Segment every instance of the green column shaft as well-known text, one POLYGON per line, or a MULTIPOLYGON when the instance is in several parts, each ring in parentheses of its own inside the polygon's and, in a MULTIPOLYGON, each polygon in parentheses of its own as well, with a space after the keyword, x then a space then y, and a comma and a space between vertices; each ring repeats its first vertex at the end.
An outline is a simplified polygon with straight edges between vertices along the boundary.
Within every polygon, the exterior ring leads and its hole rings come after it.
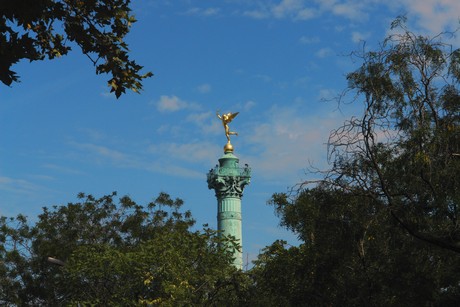
POLYGON ((233 263, 236 268, 242 269, 243 265, 243 259, 242 250, 243 246, 242 237, 242 224, 241 203, 241 199, 236 197, 226 197, 218 201, 218 213, 217 217, 218 221, 218 229, 222 235, 229 235, 233 236, 242 249, 233 251, 235 259, 233 263))

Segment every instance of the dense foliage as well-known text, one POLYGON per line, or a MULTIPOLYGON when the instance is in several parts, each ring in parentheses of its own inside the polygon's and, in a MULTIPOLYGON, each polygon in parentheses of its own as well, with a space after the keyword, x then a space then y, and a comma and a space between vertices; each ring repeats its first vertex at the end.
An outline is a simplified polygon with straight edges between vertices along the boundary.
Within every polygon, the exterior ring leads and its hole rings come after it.
POLYGON ((255 263, 252 274, 256 285, 254 296, 265 306, 440 306, 455 306, 460 300, 460 280, 457 273, 460 269, 460 258, 456 254, 425 243, 407 234, 393 218, 387 214, 387 205, 383 202, 378 202, 367 196, 357 197, 355 193, 342 191, 331 187, 323 186, 302 192, 292 201, 284 194, 275 194, 272 201, 283 225, 297 234, 302 243, 298 246, 288 246, 284 241, 279 241, 266 248, 255 263))
POLYGON ((181 212, 182 200, 172 200, 167 194, 161 193, 157 199, 145 207, 138 205, 127 196, 120 198, 118 205, 114 200, 115 194, 96 199, 90 195, 80 195, 81 201, 58 207, 46 208, 32 227, 23 215, 10 219, 2 217, 0 221, 0 304, 10 306, 38 305, 51 306, 94 304, 105 306, 121 305, 130 306, 154 304, 163 306, 184 305, 214 305, 224 301, 234 305, 244 298, 243 291, 246 278, 231 265, 231 255, 218 245, 229 238, 219 238, 213 230, 192 231, 193 221, 190 212, 181 212), (50 257, 63 261, 64 265, 59 267, 46 260, 50 257))
POLYGON ((142 67, 128 57, 128 46, 124 39, 135 20, 130 8, 130 0, 96 0, 86 1, 64 0, 15 0, 15 1, 0 1, 0 81, 8 86, 19 80, 17 73, 11 70, 12 66, 21 60, 38 61, 46 58, 51 59, 65 55, 71 50, 71 46, 77 45, 95 66, 97 74, 104 73, 111 74, 111 78, 107 83, 118 98, 127 88, 137 92, 142 89, 142 80, 153 75, 150 73, 140 74, 142 67))

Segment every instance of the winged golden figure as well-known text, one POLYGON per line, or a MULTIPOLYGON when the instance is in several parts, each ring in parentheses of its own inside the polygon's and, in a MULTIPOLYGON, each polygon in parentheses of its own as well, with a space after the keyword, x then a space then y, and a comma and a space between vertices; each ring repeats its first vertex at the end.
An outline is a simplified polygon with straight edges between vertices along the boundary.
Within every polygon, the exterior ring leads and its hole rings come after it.
POLYGON ((228 124, 239 114, 239 112, 233 113, 230 112, 225 114, 220 115, 218 110, 216 113, 217 117, 221 120, 225 130, 225 134, 229 144, 230 142, 230 135, 238 135, 238 133, 236 132, 230 131, 228 124))

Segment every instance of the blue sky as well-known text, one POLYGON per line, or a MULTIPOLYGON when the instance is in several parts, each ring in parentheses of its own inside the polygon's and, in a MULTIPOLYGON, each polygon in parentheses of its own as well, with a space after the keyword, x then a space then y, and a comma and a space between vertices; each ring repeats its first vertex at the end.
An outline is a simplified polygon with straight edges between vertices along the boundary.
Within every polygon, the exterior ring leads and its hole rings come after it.
POLYGON ((274 192, 286 192, 292 186, 310 177, 304 173, 309 165, 326 169, 327 140, 329 132, 358 110, 358 106, 338 107, 332 99, 346 87, 345 75, 359 65, 346 55, 363 47, 364 40, 368 49, 376 48, 388 32, 391 21, 398 15, 406 14, 412 29, 430 34, 458 27, 460 1, 456 0, 333 0, 313 1, 291 0, 256 1, 242 0, 208 1, 182 0, 133 1, 133 10, 138 20, 127 38, 133 58, 156 76, 145 81, 143 94, 128 93, 117 100, 109 93, 106 84, 109 76, 96 76, 90 61, 75 50, 71 55, 56 60, 30 63, 22 62, 13 68, 21 77, 21 83, 0 87, 0 214, 10 216, 22 213, 34 218, 43 207, 76 201, 76 193, 83 192, 100 196, 116 191, 121 195, 128 195, 141 204, 146 204, 162 191, 184 200, 186 208, 191 210, 199 225, 207 223, 216 228, 216 201, 213 191, 207 189, 206 172, 216 164, 226 140, 215 111, 241 113, 229 126, 240 134, 231 140, 241 164, 248 163, 252 168, 253 176, 243 198, 243 241, 245 258, 253 259, 260 249, 278 239, 285 239, 295 244, 295 237, 278 226, 278 219, 266 202, 274 192))

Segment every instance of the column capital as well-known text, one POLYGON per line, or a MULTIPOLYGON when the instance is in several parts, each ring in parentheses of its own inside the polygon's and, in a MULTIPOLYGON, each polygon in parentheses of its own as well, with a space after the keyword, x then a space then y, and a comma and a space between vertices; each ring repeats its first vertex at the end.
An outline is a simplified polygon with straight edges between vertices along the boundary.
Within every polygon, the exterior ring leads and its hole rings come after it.
POLYGON ((242 198, 244 187, 250 183, 251 173, 251 169, 247 164, 242 169, 238 165, 239 159, 231 153, 227 152, 223 157, 219 159, 219 165, 209 171, 207 175, 208 188, 215 190, 217 199, 222 199, 228 197, 233 197, 242 198))
POLYGON ((207 179, 209 189, 214 189, 218 199, 229 197, 234 197, 241 198, 243 195, 243 191, 245 186, 250 183, 250 176, 234 175, 220 175, 219 172, 223 169, 219 169, 216 173, 212 169, 208 174, 208 181, 207 179))

